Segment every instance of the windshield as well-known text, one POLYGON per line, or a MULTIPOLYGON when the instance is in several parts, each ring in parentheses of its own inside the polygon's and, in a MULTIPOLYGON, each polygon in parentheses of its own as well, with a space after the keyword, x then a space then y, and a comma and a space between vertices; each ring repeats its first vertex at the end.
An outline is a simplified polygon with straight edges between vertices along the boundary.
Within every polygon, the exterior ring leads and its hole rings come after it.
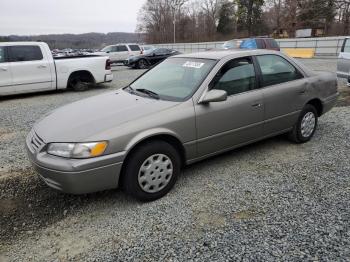
POLYGON ((112 46, 109 46, 105 47, 102 49, 100 50, 103 52, 107 52, 112 50, 112 46))
POLYGON ((158 95, 160 99, 175 101, 184 101, 194 93, 216 63, 216 60, 189 58, 172 58, 166 60, 143 75, 129 86, 134 90, 141 89, 146 89, 158 95))

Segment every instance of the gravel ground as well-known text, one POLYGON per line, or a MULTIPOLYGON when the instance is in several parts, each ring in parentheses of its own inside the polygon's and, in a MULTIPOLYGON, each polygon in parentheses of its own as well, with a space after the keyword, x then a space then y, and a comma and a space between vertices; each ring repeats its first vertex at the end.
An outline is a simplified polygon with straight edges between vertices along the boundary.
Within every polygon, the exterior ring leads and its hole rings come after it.
MULTIPOLYGON (((301 145, 289 143, 283 136, 264 141, 187 167, 173 190, 165 197, 155 202, 142 204, 131 199, 118 189, 81 196, 73 196, 59 193, 45 186, 38 178, 30 166, 24 151, 24 138, 35 120, 48 111, 73 101, 123 86, 143 72, 119 67, 114 71, 115 81, 111 84, 98 87, 82 93, 60 92, 21 96, 2 99, 0 105, 0 261, 180 261, 285 260, 299 261, 303 260, 324 261, 349 260, 350 254, 350 175, 348 156, 350 152, 350 107, 337 107, 320 119, 319 128, 311 142, 301 145)), ((335 70, 335 60, 306 60, 306 64, 315 69, 335 70)), ((340 85, 346 95, 348 91, 341 80, 340 85)))

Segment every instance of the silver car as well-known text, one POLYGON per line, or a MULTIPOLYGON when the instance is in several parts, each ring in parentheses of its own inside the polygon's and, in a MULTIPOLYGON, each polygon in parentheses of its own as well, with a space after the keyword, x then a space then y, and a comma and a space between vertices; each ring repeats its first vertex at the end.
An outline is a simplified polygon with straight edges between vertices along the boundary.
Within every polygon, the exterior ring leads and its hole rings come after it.
POLYGON ((35 168, 44 182, 51 187, 68 193, 79 194, 114 188, 120 186, 132 196, 143 201, 154 200, 163 196, 172 188, 183 166, 259 140, 285 133, 296 143, 304 143, 311 139, 316 129, 318 117, 330 110, 336 102, 338 94, 335 74, 324 72, 313 72, 298 62, 278 52, 265 50, 233 51, 225 50, 173 56, 145 73, 125 88, 82 100, 60 108, 52 112, 35 124, 26 141, 29 156, 35 168))
POLYGON ((345 39, 342 46, 341 51, 338 58, 337 69, 337 76, 341 78, 346 78, 348 81, 348 86, 350 86, 350 38, 345 38, 345 39))

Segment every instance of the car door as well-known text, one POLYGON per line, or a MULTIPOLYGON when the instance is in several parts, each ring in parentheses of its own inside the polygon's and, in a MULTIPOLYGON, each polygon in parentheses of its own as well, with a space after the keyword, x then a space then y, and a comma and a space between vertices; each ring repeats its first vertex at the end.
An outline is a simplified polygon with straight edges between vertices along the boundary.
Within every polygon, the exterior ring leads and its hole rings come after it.
POLYGON ((120 61, 126 61, 129 57, 129 51, 126 45, 118 45, 117 50, 117 54, 116 52, 117 59, 115 60, 120 61))
POLYGON ((207 104, 195 104, 197 134, 197 148, 199 157, 222 151, 257 139, 263 136, 263 120, 264 108, 262 91, 257 88, 257 80, 254 65, 251 57, 245 57, 232 60, 223 65, 214 78, 209 86, 209 89, 216 89, 225 90, 228 95, 227 100, 222 102, 214 102, 207 104))
POLYGON ((297 68, 284 58, 278 55, 272 54, 255 56, 260 73, 260 84, 263 92, 265 109, 265 118, 264 131, 265 135, 270 135, 284 131, 294 125, 301 109, 306 102, 307 96, 306 92, 307 88, 307 81, 302 74, 297 68))
POLYGON ((346 38, 348 39, 345 39, 340 53, 338 58, 337 69, 337 73, 338 77, 349 78, 350 74, 350 39, 346 38))
POLYGON ((12 76, 10 63, 8 62, 7 49, 7 48, 3 46, 1 47, 0 45, 0 95, 11 94, 15 93, 15 89, 12 83, 12 76))
POLYGON ((43 52, 39 46, 33 45, 16 45, 8 47, 8 51, 11 68, 12 76, 12 81, 17 93, 20 92, 28 92, 38 90, 49 90, 53 88, 52 81, 52 75, 48 59, 44 59, 43 52))
POLYGON ((167 49, 163 48, 157 48, 159 49, 155 49, 151 56, 149 56, 149 61, 152 63, 150 64, 155 64, 165 59, 166 57, 167 59, 167 49))
POLYGON ((136 56, 134 55, 140 55, 141 53, 141 49, 139 45, 128 45, 130 51, 130 55, 136 56))
POLYGON ((117 52, 117 46, 109 46, 103 49, 103 50, 108 56, 112 62, 117 61, 117 56, 116 58, 117 52))

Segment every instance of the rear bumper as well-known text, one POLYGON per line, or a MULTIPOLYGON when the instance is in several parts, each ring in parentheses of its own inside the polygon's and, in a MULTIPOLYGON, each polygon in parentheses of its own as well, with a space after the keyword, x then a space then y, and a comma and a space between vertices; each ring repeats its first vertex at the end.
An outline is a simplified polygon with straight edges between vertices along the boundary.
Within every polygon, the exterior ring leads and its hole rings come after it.
POLYGON ((106 74, 104 78, 104 82, 112 82, 113 80, 113 74, 112 73, 110 74, 106 74))
POLYGON ((336 104, 337 100, 339 96, 339 95, 338 91, 337 93, 329 97, 323 101, 322 102, 323 106, 323 110, 322 114, 324 114, 332 109, 336 104))

